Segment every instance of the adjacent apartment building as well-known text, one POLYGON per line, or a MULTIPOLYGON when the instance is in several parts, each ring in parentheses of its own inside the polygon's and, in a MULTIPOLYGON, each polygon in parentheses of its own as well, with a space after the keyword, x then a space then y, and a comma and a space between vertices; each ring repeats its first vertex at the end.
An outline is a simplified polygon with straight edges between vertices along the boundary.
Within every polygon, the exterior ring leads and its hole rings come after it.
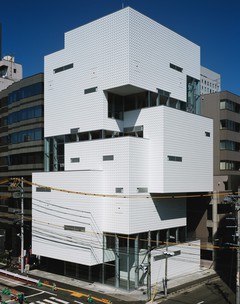
MULTIPOLYGON (((65 33, 65 48, 45 56, 44 71, 44 138, 45 172, 33 173, 32 212, 32 252, 41 257, 42 265, 46 265, 49 271, 57 271, 62 274, 126 288, 137 287, 146 281, 146 254, 150 248, 152 256, 147 265, 151 272, 152 283, 163 281, 159 271, 166 242, 173 239, 175 245, 187 243, 187 197, 191 194, 205 194, 213 190, 213 120, 200 115, 200 47, 176 33, 136 11, 128 7, 65 33)), ((199 256, 200 246, 188 247, 178 256, 173 254, 168 264, 172 276, 199 268, 200 261, 199 256), (194 250, 188 256, 184 255, 189 250, 194 250)))
MULTIPOLYGON (((222 236, 216 235, 219 223, 224 216, 229 210, 224 202, 224 193, 238 192, 240 185, 240 122, 240 96, 239 96, 227 91, 223 91, 210 94, 201 95, 201 111, 202 115, 212 118, 214 123, 214 147, 213 151, 214 155, 214 195, 208 211, 208 218, 209 242, 217 243, 222 236)), ((226 232, 230 229, 225 228, 226 232)), ((229 227, 234 224, 228 224, 229 227)))
MULTIPOLYGON (((13 192, 18 192, 22 190, 18 187, 11 190, 9 182, 2 182, 13 177, 22 178, 27 181, 32 182, 32 172, 43 171, 43 76, 43 72, 18 81, 12 84, 0 92, 0 174, 1 178, 0 191, 0 221, 1 235, 4 236, 5 242, 2 242, 3 249, 11 250, 14 257, 20 253, 20 239, 17 235, 20 231, 21 205, 20 198, 13 197, 13 192)), ((32 192, 31 185, 24 184, 24 216, 25 244, 24 248, 27 250, 31 244, 31 228, 32 192)))

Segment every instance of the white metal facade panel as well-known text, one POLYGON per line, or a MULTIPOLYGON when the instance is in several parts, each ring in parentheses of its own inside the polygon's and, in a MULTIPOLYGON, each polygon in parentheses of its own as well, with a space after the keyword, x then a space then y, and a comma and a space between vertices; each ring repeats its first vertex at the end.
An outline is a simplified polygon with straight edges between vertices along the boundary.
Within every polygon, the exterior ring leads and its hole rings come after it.
MULTIPOLYGON (((186 226, 186 202, 184 198, 180 199, 174 199, 170 198, 162 199, 155 199, 149 198, 149 194, 143 194, 138 198, 131 198, 129 203, 130 215, 129 214, 130 222, 130 228, 129 230, 131 234, 141 232, 158 230, 169 229, 175 227, 181 227, 186 226)), ((161 197, 162 195, 158 195, 161 197)))
POLYGON ((150 194, 198 192, 212 191, 213 164, 212 159, 212 120, 199 116, 163 106, 148 108, 125 112, 123 121, 108 118, 108 109, 105 91, 128 85, 155 92, 157 88, 170 92, 172 97, 186 102, 186 75, 199 79, 200 75, 200 47, 130 8, 125 8, 115 13, 80 27, 65 34, 65 49, 45 57, 45 137, 70 134, 72 128, 78 128, 80 133, 95 130, 123 131, 125 127, 143 126, 144 138, 126 137, 103 139, 65 144, 65 172, 33 173, 33 183, 68 190, 64 191, 38 192, 33 186, 33 253, 39 255, 86 265, 102 264, 102 232, 129 234, 186 226, 186 199, 153 199, 150 194), (84 232, 64 230, 64 225, 86 228, 84 232), (54 73, 54 69, 60 68, 73 63, 72 68, 54 73), (182 73, 169 67, 170 63, 183 68, 182 73), (169 161, 168 156, 182 157, 182 161, 169 161), (87 94, 84 90, 95 87, 95 91, 87 94), (103 160, 103 156, 110 156, 114 159, 103 160), (205 132, 209 132, 211 136, 207 137, 205 132))
MULTIPOLYGON (((180 255, 172 256, 169 257, 167 263, 167 275, 169 280, 173 280, 174 278, 184 276, 184 275, 193 273, 200 270, 200 241, 195 241, 193 242, 185 243, 168 247, 168 252, 173 254, 176 251, 181 251, 180 255)), ((162 248, 162 250, 156 250, 152 251, 151 262, 151 280, 152 284, 160 283, 161 285, 163 279, 165 279, 165 267, 166 259, 164 258, 159 260, 155 260, 155 256, 163 256, 166 248, 162 248)))
POLYGON ((65 190, 63 191, 53 190, 50 192, 36 192, 36 187, 33 185, 32 196, 32 248, 34 254, 81 264, 90 265, 98 264, 102 262, 102 237, 101 230, 103 218, 102 197, 91 196, 87 196, 77 193, 79 190, 85 193, 100 193, 102 188, 102 171, 85 171, 83 175, 76 171, 70 172, 58 172, 38 173, 33 176, 34 182, 41 185, 46 185, 55 188, 65 190), (64 225, 76 226, 85 228, 85 232, 64 230, 64 225))
MULTIPOLYGON (((129 83, 129 62, 128 13, 127 9, 122 12, 113 14, 95 21, 66 33, 65 47, 64 51, 58 52, 45 57, 45 137, 63 134, 69 134, 71 128, 80 128, 81 132, 93 130, 103 129, 103 119, 107 120, 108 115, 106 105, 106 99, 104 95, 103 90, 129 83), (56 68, 73 63, 73 68, 54 74, 53 70, 56 68), (93 87, 97 87, 97 92, 88 94, 84 94, 84 90, 93 87)), ((120 129, 115 125, 116 130, 120 129)))
POLYGON ((80 128, 80 132, 102 129, 110 129, 119 130, 121 126, 108 119, 108 115, 104 90, 131 84, 138 87, 155 92, 159 88, 171 92, 171 97, 186 101, 186 74, 198 79, 200 75, 200 50, 198 46, 170 30, 130 8, 126 8, 117 12, 73 30, 65 34, 65 49, 45 57, 45 137, 71 133, 70 128, 80 128), (73 64, 73 68, 56 73, 53 70, 69 64, 73 64), (97 92, 85 94, 83 90, 97 86, 97 92), (169 67, 170 62, 180 67, 184 70, 179 72, 169 67))
POLYGON ((130 111, 125 113, 125 127, 132 126, 134 122, 137 125, 144 125, 144 138, 150 138, 149 159, 149 192, 157 193, 186 192, 191 192, 212 191, 213 183, 213 123, 211 119, 163 106, 143 109, 140 111, 130 111), (168 156, 177 156, 182 157, 182 162, 168 160, 168 156), (211 137, 207 137, 205 132, 209 132, 211 137))
POLYGON ((130 34, 130 41, 129 45, 130 49, 130 83, 142 88, 155 92, 157 88, 170 92, 171 92, 171 97, 186 101, 186 74, 199 80, 200 76, 200 47, 176 33, 147 17, 139 13, 134 10, 130 9, 129 14, 130 26, 129 24, 130 34), (184 69, 180 72, 170 68, 170 63, 184 69))
POLYGON ((213 121, 210 119, 184 112, 180 115, 172 109, 165 109, 164 134, 164 192, 209 192, 213 190, 213 121), (182 157, 182 162, 170 161, 168 159, 168 155, 178 156, 182 157), (206 136, 206 132, 210 132, 210 137, 206 136))
MULTIPOLYGON (((127 196, 132 195, 140 195, 137 190, 138 187, 148 187, 148 161, 149 141, 141 138, 128 137, 115 138, 67 144, 65 147, 65 156, 66 170, 89 170, 94 169, 99 170, 103 170, 103 186, 101 192, 107 195, 115 195, 120 197, 114 197, 112 198, 104 197, 104 224, 103 231, 108 231, 118 233, 130 233, 130 225, 134 225, 132 219, 130 219, 129 204, 132 200, 127 196), (69 159, 78 156, 80 157, 80 163, 69 163, 69 159), (103 156, 113 156, 114 160, 103 161, 103 156), (116 194, 116 188, 122 189, 122 193, 116 194), (128 198, 122 198, 125 194, 128 198)), ((78 172, 79 176, 85 172, 78 172)))

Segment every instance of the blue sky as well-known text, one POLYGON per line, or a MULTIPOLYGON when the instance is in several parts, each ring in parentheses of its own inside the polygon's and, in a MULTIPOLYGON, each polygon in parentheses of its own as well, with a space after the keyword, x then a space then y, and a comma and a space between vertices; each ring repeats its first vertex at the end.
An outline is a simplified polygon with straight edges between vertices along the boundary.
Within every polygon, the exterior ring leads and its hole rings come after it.
POLYGON ((0 0, 0 21, 2 25, 2 55, 15 55, 15 61, 23 65, 23 76, 27 77, 43 71, 44 56, 62 49, 64 44, 64 33, 75 28, 121 9, 123 7, 129 6, 192 41, 201 47, 201 65, 221 74, 222 80, 222 90, 227 90, 240 96, 240 0, 202 0, 198 1, 188 0, 16 0, 6 1, 0 0))

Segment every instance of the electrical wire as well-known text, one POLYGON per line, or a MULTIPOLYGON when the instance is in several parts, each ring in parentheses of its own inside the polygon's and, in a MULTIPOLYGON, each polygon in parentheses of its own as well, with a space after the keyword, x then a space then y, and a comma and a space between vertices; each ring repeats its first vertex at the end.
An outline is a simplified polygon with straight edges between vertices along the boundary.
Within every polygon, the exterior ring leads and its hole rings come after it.
MULTIPOLYGON (((57 191, 88 196, 112 197, 123 198, 141 198, 162 199, 169 198, 173 199, 184 198, 203 197, 212 196, 213 194, 212 192, 207 194, 191 195, 179 195, 157 196, 152 196, 128 195, 130 196, 122 195, 118 195, 100 194, 83 192, 77 191, 73 191, 64 189, 56 188, 48 186, 30 182, 24 179, 23 178, 23 183, 25 183, 29 185, 34 186, 40 187, 57 191)), ((21 179, 19 178, 11 178, 9 179, 5 179, 1 181, 0 180, 0 184, 8 183, 11 182, 11 188, 17 187, 21 181, 21 179)), ((200 245, 202 249, 203 248, 222 248, 219 246, 211 246, 207 245, 200 245)), ((226 193, 221 193, 215 194, 213 195, 224 196, 233 194, 233 192, 228 192, 230 193, 224 192, 226 193)), ((119 236, 117 237, 135 240, 135 239, 128 236, 119 236)), ((103 233, 103 235, 107 236, 111 236, 115 237, 115 234, 103 233)), ((31 218, 29 217, 24 216, 25 219, 31 220, 31 218)), ((140 241, 144 241, 146 242, 149 240, 145 239, 140 239, 140 241)), ((234 247, 227 247, 231 249, 236 249, 237 247, 232 246, 234 247)), ((68 209, 66 207, 62 207, 60 208, 64 208, 68 209)), ((191 246, 197 246, 192 244, 191 244, 191 246)), ((152 239, 151 242, 155 242, 152 239)), ((45 203, 48 204, 50 203, 45 203)))
MULTIPOLYGON (((129 195, 111 194, 107 194, 93 193, 78 191, 69 190, 61 188, 58 188, 31 182, 24 179, 23 178, 23 183, 25 183, 29 185, 38 187, 52 190, 62 192, 76 194, 86 196, 108 197, 123 198, 138 198, 159 199, 163 199, 172 198, 176 199, 183 198, 192 198, 205 197, 209 197, 214 195, 219 196, 223 196, 232 195, 233 193, 237 194, 239 192, 232 192, 216 193, 210 192, 206 194, 198 194, 178 195, 170 195, 158 196, 150 195, 146 196, 140 195, 129 195)), ((19 178, 14 178, 10 179, 12 180, 16 183, 21 181, 21 179, 19 178)))

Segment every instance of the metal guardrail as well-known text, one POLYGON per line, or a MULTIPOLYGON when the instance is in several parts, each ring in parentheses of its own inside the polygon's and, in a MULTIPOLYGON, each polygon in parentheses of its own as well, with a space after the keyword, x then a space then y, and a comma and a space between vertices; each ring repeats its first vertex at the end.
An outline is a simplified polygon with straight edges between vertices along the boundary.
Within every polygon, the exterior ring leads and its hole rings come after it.
POLYGON ((38 284, 39 280, 35 279, 22 275, 18 274, 19 273, 15 273, 2 269, 0 269, 0 274, 2 274, 13 277, 19 279, 33 283, 38 284))

